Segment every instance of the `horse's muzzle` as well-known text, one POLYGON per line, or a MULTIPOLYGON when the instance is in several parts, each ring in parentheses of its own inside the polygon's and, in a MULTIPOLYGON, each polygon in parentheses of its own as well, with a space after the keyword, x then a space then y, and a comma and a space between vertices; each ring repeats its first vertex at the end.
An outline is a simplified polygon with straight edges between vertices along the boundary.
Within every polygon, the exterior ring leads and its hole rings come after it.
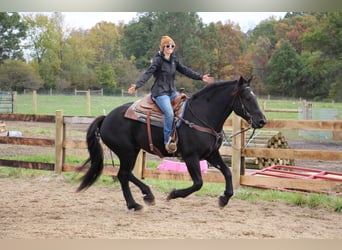
POLYGON ((252 127, 255 128, 259 129, 264 127, 267 123, 267 118, 266 120, 265 116, 264 116, 259 119, 255 119, 257 120, 253 119, 252 122, 252 127))

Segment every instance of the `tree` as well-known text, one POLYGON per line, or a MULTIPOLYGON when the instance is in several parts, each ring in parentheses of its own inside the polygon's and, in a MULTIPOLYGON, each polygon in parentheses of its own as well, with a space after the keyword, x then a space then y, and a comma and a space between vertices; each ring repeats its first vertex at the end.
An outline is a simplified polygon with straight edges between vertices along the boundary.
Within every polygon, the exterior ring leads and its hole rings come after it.
POLYGON ((153 26, 155 25, 155 21, 156 17, 154 12, 148 12, 144 13, 138 13, 137 18, 124 27, 123 34, 121 41, 122 50, 123 54, 127 59, 132 57, 136 58, 135 62, 137 68, 142 70, 146 68, 149 64, 151 59, 155 54, 158 49, 158 42, 160 38, 156 39, 155 35, 153 33, 153 26))
POLYGON ((56 88, 57 84, 57 79, 61 77, 62 70, 63 50, 64 43, 63 18, 60 13, 53 13, 50 17, 43 14, 30 14, 23 17, 27 24, 29 29, 28 32, 28 46, 31 52, 31 56, 34 62, 35 68, 36 66, 41 77, 44 81, 44 88, 56 88))
POLYGON ((63 72, 61 73, 61 77, 66 80, 67 85, 62 87, 67 88, 74 88, 85 89, 96 88, 96 75, 93 67, 95 64, 95 53, 94 49, 89 47, 87 43, 87 31, 79 29, 81 30, 72 30, 68 38, 66 38, 63 53, 63 59, 62 63, 63 67, 63 72))
MULTIPOLYGON (((206 59, 208 54, 204 52, 203 47, 206 43, 201 38, 203 27, 201 20, 195 12, 147 12, 138 14, 137 18, 125 26, 122 45, 124 54, 127 58, 134 57, 137 68, 143 71, 150 65, 151 60, 160 49, 159 46, 160 40, 163 35, 168 35, 172 37, 176 44, 176 48, 175 53, 182 63, 197 71, 202 72, 209 69, 209 63, 206 59)), ((179 86, 186 87, 187 91, 192 91, 195 85, 193 80, 184 78, 180 75, 177 75, 177 82, 179 86)))
POLYGON ((283 96, 300 96, 300 93, 298 91, 297 84, 300 80, 299 77, 300 77, 299 73, 302 67, 299 56, 288 40, 285 40, 273 54, 268 63, 267 68, 268 73, 267 78, 266 86, 269 91, 274 94, 280 94, 283 96))
POLYGON ((270 40, 266 37, 261 37, 261 36, 257 39, 256 43, 251 44, 249 48, 250 49, 249 53, 251 54, 251 59, 254 67, 254 71, 256 75, 262 82, 266 82, 267 70, 267 64, 272 54, 272 46, 270 40))
POLYGON ((229 79, 233 78, 242 74, 242 73, 238 67, 240 59, 242 55, 244 46, 243 42, 243 38, 238 26, 235 26, 234 23, 230 22, 223 24, 219 21, 216 25, 218 30, 219 38, 218 36, 217 59, 218 57, 217 64, 217 75, 219 79, 229 79))
POLYGON ((300 58, 302 67, 300 73, 300 77, 301 81, 298 85, 298 91, 301 97, 311 99, 318 100, 322 100, 327 98, 330 86, 329 77, 328 78, 329 72, 329 66, 325 63, 321 56, 322 52, 317 51, 312 53, 307 52, 303 52, 300 58))
POLYGON ((101 85, 101 87, 111 88, 117 86, 116 75, 113 69, 113 64, 117 58, 121 57, 121 50, 120 43, 121 35, 115 24, 106 22, 100 22, 90 29, 87 40, 88 45, 94 52, 94 64, 93 66, 96 73, 97 83, 101 85))
POLYGON ((319 89, 326 89, 324 97, 322 92, 317 98, 321 98, 327 97, 328 93, 331 98, 338 101, 342 100, 341 92, 340 90, 342 86, 341 81, 341 70, 342 62, 341 64, 342 50, 342 12, 331 12, 327 13, 318 13, 321 15, 316 15, 320 22, 311 30, 303 35, 302 41, 307 51, 313 53, 319 54, 319 57, 316 57, 315 65, 319 65, 319 73, 323 69, 325 69, 324 74, 321 74, 324 80, 325 81, 320 81, 322 85, 319 89))
POLYGON ((4 60, 2 64, 0 64, 0 89, 11 91, 16 91, 20 92, 26 89, 38 89, 44 84, 39 76, 35 71, 32 66, 24 62, 15 60, 4 60))
POLYGON ((26 33, 27 27, 24 22, 22 22, 20 15, 17 13, 12 13, 0 12, 0 63, 7 59, 12 59, 23 60, 23 52, 22 48, 20 44, 21 40, 26 37, 26 33))
POLYGON ((263 37, 268 38, 271 44, 271 48, 273 49, 278 41, 276 37, 276 32, 274 28, 274 27, 278 22, 274 17, 270 17, 270 18, 260 22, 253 30, 253 31, 248 34, 248 44, 255 43, 259 37, 263 37))

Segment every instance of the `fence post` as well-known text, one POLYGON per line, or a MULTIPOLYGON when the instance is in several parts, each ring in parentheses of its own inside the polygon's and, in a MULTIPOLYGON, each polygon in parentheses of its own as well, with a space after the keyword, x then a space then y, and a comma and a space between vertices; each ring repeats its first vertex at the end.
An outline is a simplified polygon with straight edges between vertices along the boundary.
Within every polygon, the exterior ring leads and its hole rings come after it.
POLYGON ((89 88, 86 94, 87 96, 87 111, 89 117, 91 114, 91 99, 90 94, 90 90, 89 88))
POLYGON ((12 112, 13 114, 17 113, 17 91, 14 91, 12 94, 12 112))
POLYGON ((62 110, 58 110, 56 111, 55 120, 56 131, 55 140, 55 164, 54 169, 55 173, 60 174, 62 173, 63 161, 63 141, 64 133, 63 116, 63 112, 62 110))
POLYGON ((37 112, 37 94, 36 90, 33 90, 33 104, 34 114, 38 113, 37 112))
POLYGON ((134 176, 140 179, 144 178, 143 177, 143 173, 146 166, 146 152, 142 150, 140 150, 138 155, 136 161, 133 171, 134 176))
POLYGON ((234 113, 233 112, 232 129, 232 133, 234 136, 232 142, 232 176, 233 188, 235 189, 239 188, 240 184, 241 154, 241 134, 239 134, 235 135, 235 134, 241 131, 241 117, 240 117, 234 113))

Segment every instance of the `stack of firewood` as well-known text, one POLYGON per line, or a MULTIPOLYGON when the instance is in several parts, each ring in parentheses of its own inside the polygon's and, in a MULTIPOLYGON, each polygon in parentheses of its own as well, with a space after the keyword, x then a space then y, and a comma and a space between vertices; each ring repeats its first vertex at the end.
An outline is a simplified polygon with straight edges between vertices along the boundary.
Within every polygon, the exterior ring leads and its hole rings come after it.
MULTIPOLYGON (((257 158, 255 163, 257 164, 259 169, 275 165, 294 165, 294 159, 290 159, 270 158, 257 158)), ((284 149, 289 149, 289 146, 287 141, 280 131, 278 133, 272 136, 267 142, 267 148, 284 149)))

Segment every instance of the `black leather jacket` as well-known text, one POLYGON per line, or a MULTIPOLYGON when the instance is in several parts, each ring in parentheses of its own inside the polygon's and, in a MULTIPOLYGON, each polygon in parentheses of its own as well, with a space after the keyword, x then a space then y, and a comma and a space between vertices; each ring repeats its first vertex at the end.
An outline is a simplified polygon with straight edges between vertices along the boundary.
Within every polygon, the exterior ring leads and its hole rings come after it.
POLYGON ((195 80, 202 80, 203 76, 199 73, 194 71, 188 67, 180 63, 175 56, 171 53, 170 60, 165 59, 163 52, 158 52, 158 54, 154 57, 150 66, 137 82, 136 84, 136 88, 143 86, 150 78, 153 75, 155 79, 153 85, 151 89, 151 93, 152 97, 156 97, 162 95, 169 95, 177 90, 174 83, 176 72, 177 71, 186 76, 195 80))

